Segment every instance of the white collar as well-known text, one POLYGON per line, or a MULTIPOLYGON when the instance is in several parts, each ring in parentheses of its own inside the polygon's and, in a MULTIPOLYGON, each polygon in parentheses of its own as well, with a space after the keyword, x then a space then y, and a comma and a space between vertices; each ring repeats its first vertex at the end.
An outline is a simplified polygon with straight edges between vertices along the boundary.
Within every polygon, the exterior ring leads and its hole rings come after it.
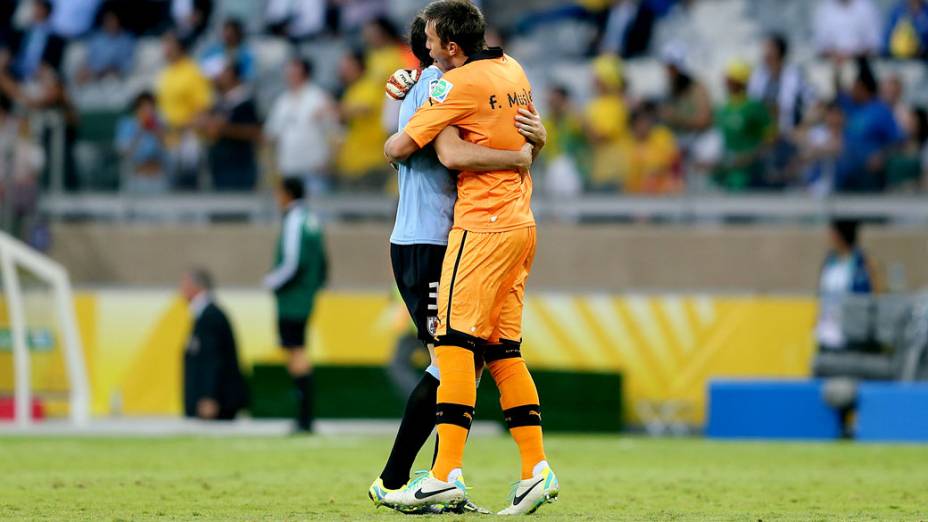
POLYGON ((211 297, 208 292, 204 290, 197 294, 189 303, 189 310, 194 319, 199 319, 205 309, 211 302, 211 297))

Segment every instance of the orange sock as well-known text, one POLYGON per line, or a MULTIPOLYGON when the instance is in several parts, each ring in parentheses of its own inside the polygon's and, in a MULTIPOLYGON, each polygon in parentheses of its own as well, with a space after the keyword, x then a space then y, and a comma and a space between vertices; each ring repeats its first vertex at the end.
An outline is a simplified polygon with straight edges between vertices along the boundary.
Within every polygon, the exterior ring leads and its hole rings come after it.
POLYGON ((437 346, 436 351, 441 379, 437 394, 437 415, 438 451, 432 470, 433 475, 440 480, 447 480, 448 474, 456 468, 462 468, 464 450, 476 400, 474 356, 470 350, 455 346, 437 346))
POLYGON ((503 359, 488 363, 488 367, 501 394, 500 403, 510 427, 510 432, 519 448, 521 461, 521 479, 532 478, 534 466, 545 459, 539 400, 536 387, 523 359, 520 357, 503 359))
POLYGON ((536 464, 546 459, 543 444, 542 426, 522 426, 510 428, 510 433, 518 446, 520 454, 521 466, 521 479, 527 479, 533 477, 533 469, 536 464))
POLYGON ((469 430, 460 426, 452 424, 438 424, 437 427, 439 449, 432 471, 433 475, 439 480, 446 481, 450 472, 455 469, 463 467, 463 455, 469 430))

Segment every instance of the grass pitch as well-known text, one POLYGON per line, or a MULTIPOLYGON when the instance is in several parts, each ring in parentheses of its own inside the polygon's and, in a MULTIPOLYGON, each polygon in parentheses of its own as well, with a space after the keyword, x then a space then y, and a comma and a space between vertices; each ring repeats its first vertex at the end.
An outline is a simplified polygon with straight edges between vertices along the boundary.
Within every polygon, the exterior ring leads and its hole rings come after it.
MULTIPOLYGON (((382 508, 376 511, 366 496, 367 487, 380 470, 392 440, 385 438, 344 437, 248 438, 7 438, 0 438, 0 519, 26 520, 407 520, 405 516, 382 508)), ((725 442, 690 439, 665 440, 596 436, 549 436, 546 440, 549 457, 562 483, 560 502, 540 508, 536 518, 561 520, 928 520, 928 448, 915 446, 725 442)), ((465 456, 466 474, 474 501, 493 510, 503 508, 510 482, 517 478, 517 453, 512 441, 502 437, 473 437, 465 456)), ((441 517, 448 520, 479 519, 479 515, 441 517)))

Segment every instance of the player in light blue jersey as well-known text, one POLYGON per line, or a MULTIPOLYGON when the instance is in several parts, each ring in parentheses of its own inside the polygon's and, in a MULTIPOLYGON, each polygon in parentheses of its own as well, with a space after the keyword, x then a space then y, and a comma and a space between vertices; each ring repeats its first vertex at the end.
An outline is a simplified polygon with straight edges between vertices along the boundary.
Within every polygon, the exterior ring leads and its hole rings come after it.
MULTIPOLYGON (((396 166, 399 178, 399 200, 395 224, 391 237, 391 259, 397 286, 418 331, 418 337, 428 349, 432 362, 410 396, 389 458, 380 476, 370 487, 369 496, 378 507, 385 493, 401 488, 408 481, 411 468, 416 456, 435 427, 436 396, 439 380, 439 373, 434 354, 434 334, 437 321, 437 295, 441 270, 453 218, 456 195, 456 174, 441 163, 434 147, 429 145, 396 166)), ((403 99, 399 114, 399 130, 403 129, 418 108, 430 101, 431 88, 442 76, 443 72, 433 62, 425 43, 425 20, 417 16, 411 26, 410 43, 423 71, 398 70, 388 81, 386 91, 393 99, 403 99)), ((449 129, 435 143, 444 158, 454 158, 454 168, 477 172, 507 169, 527 169, 531 164, 533 147, 528 145, 519 151, 494 150, 466 142, 459 137, 456 129, 449 129)), ((544 141, 544 128, 537 113, 532 121, 521 123, 523 129, 536 136, 536 140, 544 141)), ((464 509, 478 510, 471 504, 464 509)))

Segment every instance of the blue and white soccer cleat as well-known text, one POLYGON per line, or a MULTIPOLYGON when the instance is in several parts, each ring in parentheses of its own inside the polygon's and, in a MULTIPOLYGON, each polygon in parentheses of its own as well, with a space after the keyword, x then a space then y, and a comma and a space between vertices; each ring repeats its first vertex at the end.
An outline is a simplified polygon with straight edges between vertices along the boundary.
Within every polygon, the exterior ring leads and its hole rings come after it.
POLYGON ((371 485, 367 494, 377 508, 383 505, 383 499, 387 493, 397 491, 399 490, 392 490, 384 487, 382 479, 378 477, 371 485))
POLYGON ((452 482, 438 480, 429 472, 421 472, 405 486, 398 490, 388 491, 381 497, 380 504, 404 513, 411 514, 453 512, 460 512, 468 506, 467 489, 461 476, 459 476, 452 482))
POLYGON ((510 494, 510 505, 498 513, 498 515, 525 515, 533 513, 545 503, 553 502, 557 499, 559 492, 559 482, 553 470, 546 463, 543 469, 532 477, 518 482, 514 484, 510 494))

